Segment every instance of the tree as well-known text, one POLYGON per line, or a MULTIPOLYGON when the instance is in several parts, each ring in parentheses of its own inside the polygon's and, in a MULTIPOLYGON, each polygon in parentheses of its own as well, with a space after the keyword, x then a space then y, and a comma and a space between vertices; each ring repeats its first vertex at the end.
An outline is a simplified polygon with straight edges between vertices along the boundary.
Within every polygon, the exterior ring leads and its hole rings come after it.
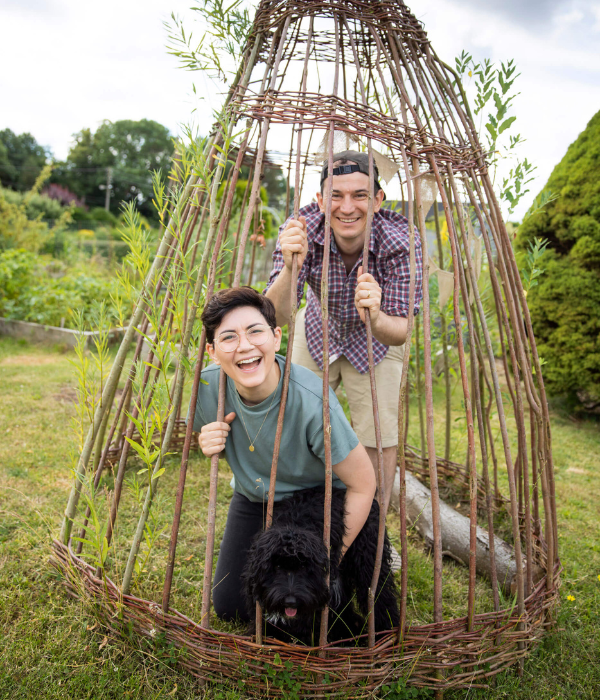
POLYGON ((94 134, 88 127, 74 135, 74 142, 65 163, 57 166, 53 179, 84 199, 89 207, 102 207, 105 202, 107 179, 111 178, 110 209, 113 213, 118 213, 121 202, 135 201, 138 208, 143 215, 154 218, 156 214, 152 205, 152 171, 161 170, 165 179, 169 171, 174 148, 167 128, 155 121, 143 119, 139 121, 125 120, 113 122, 105 120, 94 134))
POLYGON ((3 187, 22 192, 31 189, 46 163, 49 154, 45 148, 39 144, 31 134, 25 133, 18 135, 9 129, 5 129, 0 132, 0 181, 3 187))
MULTIPOLYGON (((282 172, 281 168, 275 167, 266 167, 264 173, 262 184, 268 194, 268 204, 275 209, 284 210, 286 202, 286 192, 287 184, 282 172)), ((293 209, 293 177, 290 195, 290 209, 293 209)))
POLYGON ((544 208, 530 217, 518 228, 517 247, 524 251, 538 239, 548 239, 548 247, 541 259, 545 272, 527 294, 539 351, 545 362, 544 378, 550 393, 571 395, 587 410, 597 410, 600 406, 600 112, 598 112, 568 150, 561 162, 556 166, 538 200, 550 191, 558 196, 544 208))

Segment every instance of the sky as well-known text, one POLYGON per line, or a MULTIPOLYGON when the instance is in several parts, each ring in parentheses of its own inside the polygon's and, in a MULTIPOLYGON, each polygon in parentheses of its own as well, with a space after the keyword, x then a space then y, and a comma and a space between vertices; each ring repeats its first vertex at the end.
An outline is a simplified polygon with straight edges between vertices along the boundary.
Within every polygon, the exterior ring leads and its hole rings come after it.
MULTIPOLYGON (((105 0, 101 4, 69 0, 0 0, 0 129, 9 128, 18 133, 29 132, 58 159, 66 158, 73 134, 86 127, 94 129, 105 119, 154 119, 177 135, 182 125, 195 121, 205 133, 211 120, 211 106, 215 101, 214 88, 202 75, 184 72, 166 50, 167 34, 163 24, 173 11, 185 19, 185 27, 198 28, 186 0, 105 0)), ((407 5, 424 24, 436 53, 449 64, 465 49, 478 61, 489 57, 494 63, 514 58, 521 74, 517 83, 520 94, 514 101, 515 129, 525 140, 520 153, 538 167, 530 192, 515 213, 516 220, 524 213, 566 151, 600 107, 600 0, 413 0, 407 5)))

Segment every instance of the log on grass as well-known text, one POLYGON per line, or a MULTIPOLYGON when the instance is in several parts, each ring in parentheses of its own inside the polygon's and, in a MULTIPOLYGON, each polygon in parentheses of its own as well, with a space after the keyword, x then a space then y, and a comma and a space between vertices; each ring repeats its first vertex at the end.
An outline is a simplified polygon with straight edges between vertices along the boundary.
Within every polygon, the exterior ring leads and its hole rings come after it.
MULTIPOLYGON (((443 552, 461 564, 469 566, 470 520, 440 499, 440 514, 443 552)), ((407 519, 409 526, 413 525, 428 547, 433 547, 433 528, 430 490, 413 475, 406 471, 406 497, 407 519)), ((516 592, 516 574, 517 570, 513 547, 497 536, 494 536, 495 556, 498 585, 507 596, 516 592)), ((491 562, 489 546, 489 536, 487 530, 478 526, 477 533, 476 568, 477 574, 491 579, 491 562)), ((397 508, 399 489, 399 472, 395 478, 392 500, 392 505, 397 508)), ((541 567, 533 564, 533 581, 539 580, 543 574, 541 567)), ((523 556, 523 567, 527 565, 523 556)))

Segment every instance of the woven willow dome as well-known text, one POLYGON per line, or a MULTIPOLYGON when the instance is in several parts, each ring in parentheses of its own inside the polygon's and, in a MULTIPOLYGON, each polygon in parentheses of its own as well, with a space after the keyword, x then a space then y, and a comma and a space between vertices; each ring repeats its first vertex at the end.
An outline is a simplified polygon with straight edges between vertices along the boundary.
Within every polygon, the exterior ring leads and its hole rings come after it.
MULTIPOLYGON (((329 697, 337 691, 359 698, 395 678, 438 689, 482 686, 488 677, 521 660, 550 623, 560 572, 548 408, 529 312, 514 255, 488 173, 488 167, 457 75, 435 55, 423 28, 403 3, 369 0, 264 0, 260 5, 222 115, 203 151, 179 169, 186 175, 117 355, 83 445, 59 540, 55 541, 55 559, 74 594, 94 601, 108 628, 148 638, 160 631, 168 642, 185 651, 180 664, 203 680, 244 680, 246 691, 275 697, 287 694, 283 683, 276 680, 282 665, 291 660, 302 697, 329 697), (218 630, 211 612, 211 591, 219 491, 218 457, 211 458, 209 501, 201 534, 204 559, 200 616, 194 621, 170 605, 179 560, 194 552, 176 551, 182 514, 198 505, 185 499, 188 462, 197 440, 182 417, 202 389, 205 337, 197 319, 204 300, 221 286, 247 284, 248 259, 255 254, 261 183, 266 167, 279 166, 288 179, 287 213, 293 215, 313 196, 323 162, 332 174, 333 153, 348 147, 366 151, 408 219, 411 242, 411 308, 399 404, 399 466, 401 486, 408 468, 431 488, 433 617, 428 624, 414 624, 408 617, 410 557, 404 487, 399 490, 399 537, 403 566, 399 577, 401 627, 376 635, 372 627, 359 646, 327 645, 327 610, 323 615, 320 647, 313 649, 218 630), (469 575, 463 615, 455 619, 445 612, 440 491, 449 485, 470 503, 469 575), (434 431, 432 332, 443 339, 453 330, 468 448, 465 467, 448 461, 448 427, 434 431), (415 354, 415 238, 423 250, 423 299, 420 315, 424 369, 426 442, 421 456, 404 444, 410 354, 415 354), (483 530, 493 534, 499 521, 505 523, 516 561, 515 598, 506 600, 494 564, 494 537, 488 537, 492 610, 476 613, 477 558, 483 530), (136 587, 142 545, 158 497, 167 504, 172 522, 168 551, 155 554, 164 583, 162 600, 146 600, 136 587), (145 460, 151 474, 137 503, 127 504, 124 481, 139 468, 140 445, 152 439, 156 453, 145 460), (433 203, 437 236, 446 221, 451 258, 431 249, 426 218, 433 203), (454 308, 450 323, 440 320, 438 300, 429 297, 429 274, 435 274, 454 308), (88 494, 103 483, 108 497, 103 528, 88 494), (172 452, 182 452, 177 490, 163 485, 173 464, 172 452), (91 564, 88 549, 92 528, 102 533, 100 553, 91 564), (112 548, 117 537, 129 544, 120 559, 112 548), (250 173, 239 202, 242 167, 250 173), (148 416, 162 410, 163 422, 153 423, 148 416), (486 274, 488 297, 481 292, 486 274)), ((291 362, 288 352, 269 491, 268 524, 272 514, 278 452, 291 362)), ((367 324, 376 431, 379 436, 369 317, 367 324)), ((292 343, 297 302, 293 293, 288 345, 292 343)), ((373 590, 377 579, 383 540, 382 521, 373 590)), ((328 356, 327 317, 324 313, 324 359, 328 356)), ((326 472, 331 489, 331 453, 328 447, 326 472)), ((326 500, 324 538, 328 542, 329 514, 326 500)), ((322 288, 322 308, 327 309, 327 284, 322 288)), ((325 404, 323 420, 326 434, 330 416, 325 404)), ((384 472, 379 438, 379 479, 384 472)), ((326 203, 326 223, 331 215, 331 198, 326 203)), ((368 228, 374 216, 371 193, 368 228)))

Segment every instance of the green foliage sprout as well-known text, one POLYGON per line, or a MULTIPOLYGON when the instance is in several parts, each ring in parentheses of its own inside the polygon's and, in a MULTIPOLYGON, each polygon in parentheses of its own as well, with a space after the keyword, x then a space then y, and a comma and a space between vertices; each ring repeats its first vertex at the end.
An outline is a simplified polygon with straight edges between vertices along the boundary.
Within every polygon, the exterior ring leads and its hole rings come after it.
POLYGON ((222 0, 202 0, 201 4, 191 7, 192 10, 198 13, 206 28, 198 41, 194 40, 192 33, 187 33, 182 20, 173 13, 171 17, 171 23, 166 22, 165 26, 168 32, 168 52, 179 59, 182 67, 188 70, 206 72, 210 78, 227 83, 236 73, 252 24, 248 8, 242 7, 244 0, 234 0, 228 4, 222 0))
POLYGON ((526 293, 538 284, 538 279, 544 272, 543 268, 538 267, 538 263, 545 251, 549 243, 548 239, 537 239, 530 241, 525 264, 521 271, 523 286, 526 293))
MULTIPOLYGON (((475 62, 468 52, 463 51, 455 60, 455 70, 463 83, 467 78, 473 80, 475 92, 473 113, 479 117, 479 129, 486 138, 487 159, 492 169, 493 181, 501 160, 509 159, 516 162, 504 179, 500 190, 500 199, 508 205, 508 217, 512 214, 521 200, 530 191, 527 186, 534 178, 533 174, 536 168, 527 158, 522 159, 516 155, 517 149, 524 141, 520 134, 515 135, 510 132, 517 116, 509 114, 513 101, 520 94, 515 91, 515 82, 519 76, 513 59, 503 62, 497 67, 488 58, 480 62, 475 62)), ((469 107, 465 102, 466 97, 460 101, 465 106, 469 107)))

